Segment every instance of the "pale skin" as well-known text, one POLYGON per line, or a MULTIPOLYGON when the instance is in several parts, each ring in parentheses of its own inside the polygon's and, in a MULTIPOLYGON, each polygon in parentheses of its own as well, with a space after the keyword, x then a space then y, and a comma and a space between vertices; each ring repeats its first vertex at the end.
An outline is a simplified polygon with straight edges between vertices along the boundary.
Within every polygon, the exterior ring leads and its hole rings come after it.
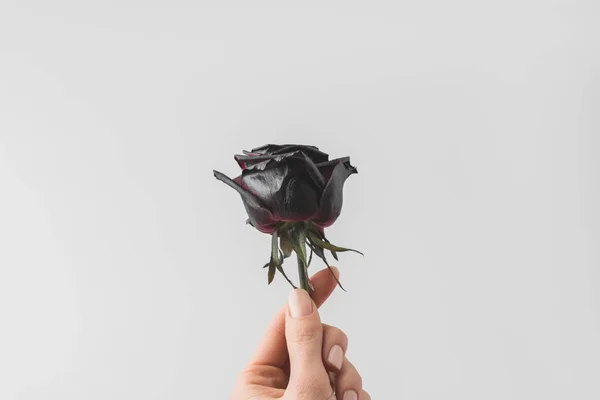
MULTIPOLYGON (((371 400, 370 396, 362 387, 362 379, 356 368, 345 356, 348 345, 348 340, 345 334, 338 328, 321 323, 318 309, 326 300, 336 287, 336 283, 330 272, 325 269, 314 275, 310 280, 314 288, 312 298, 302 289, 293 290, 290 294, 287 304, 275 315, 250 362, 239 375, 230 400, 371 400)), ((338 276, 339 271, 333 267, 333 272, 338 276)))

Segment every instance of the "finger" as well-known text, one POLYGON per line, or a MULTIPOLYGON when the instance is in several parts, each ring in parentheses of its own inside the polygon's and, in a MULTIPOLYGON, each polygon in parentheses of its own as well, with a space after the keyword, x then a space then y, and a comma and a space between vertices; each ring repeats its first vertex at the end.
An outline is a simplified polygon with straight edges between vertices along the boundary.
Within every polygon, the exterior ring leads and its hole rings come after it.
MULTIPOLYGON (((285 318, 287 311, 287 304, 278 311, 270 324, 256 352, 252 358, 250 364, 259 365, 268 365, 280 368, 284 366, 288 359, 285 336, 285 318)), ((324 269, 312 276, 310 280, 313 286, 312 297, 318 308, 326 301, 337 285, 336 281, 329 270, 324 269)), ((335 277, 339 279, 339 272, 337 268, 331 267, 335 277)))
POLYGON ((352 363, 346 358, 345 358, 341 369, 337 376, 336 383, 336 390, 335 390, 338 400, 364 400, 357 395, 362 394, 362 378, 352 363))
POLYGON ((364 390, 363 389, 361 396, 360 395, 359 400, 371 400, 371 395, 370 397, 369 393, 364 390))
POLYGON ((338 372, 342 367, 348 344, 348 339, 345 333, 338 328, 329 325, 323 324, 323 339, 322 356, 326 369, 331 372, 338 372))
POLYGON ((307 292, 301 289, 295 289, 290 293, 288 306, 289 311, 286 317, 285 330, 287 346, 290 360, 290 369, 298 374, 316 367, 320 365, 324 367, 322 359, 323 327, 316 306, 307 292))
POLYGON ((285 331, 290 367, 290 381, 288 387, 295 398, 320 399, 327 398, 333 390, 322 359, 323 327, 316 306, 307 292, 302 289, 296 289, 290 293, 285 324, 285 331))

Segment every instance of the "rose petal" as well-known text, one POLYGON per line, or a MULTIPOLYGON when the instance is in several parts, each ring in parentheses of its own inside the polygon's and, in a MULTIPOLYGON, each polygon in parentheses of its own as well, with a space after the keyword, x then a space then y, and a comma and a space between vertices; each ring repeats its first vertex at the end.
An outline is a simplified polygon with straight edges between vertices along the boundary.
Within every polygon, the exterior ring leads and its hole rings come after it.
POLYGON ((294 155, 299 152, 289 152, 291 153, 286 153, 274 155, 275 154, 257 155, 235 155, 234 158, 238 164, 243 170, 248 169, 255 169, 264 170, 270 161, 275 161, 277 162, 294 155))
POLYGON ((315 164, 315 165, 323 177, 326 183, 327 182, 328 182, 335 167, 337 166, 341 159, 335 159, 333 160, 324 162, 315 164))
POLYGON ((346 180, 352 174, 357 173, 357 169, 351 165, 349 157, 333 160, 338 161, 331 173, 329 179, 321 197, 319 210, 316 216, 313 220, 314 223, 322 227, 327 227, 334 223, 341 213, 343 202, 343 187, 346 180))
POLYGON ((329 158, 329 154, 320 151, 317 147, 313 146, 295 145, 284 145, 279 149, 272 152, 272 154, 279 154, 292 152, 301 151, 315 163, 326 162, 329 158))
POLYGON ((300 158, 304 163, 306 171, 312 180, 319 189, 323 190, 325 186, 325 180, 321 173, 312 160, 303 152, 299 152, 300 158))
POLYGON ((306 170, 316 185, 321 189, 323 189, 326 181, 312 159, 303 151, 298 150, 293 152, 287 153, 263 155, 235 155, 234 158, 242 169, 243 170, 264 170, 270 166, 269 163, 275 162, 279 162, 287 158, 291 158, 293 157, 302 160, 305 164, 306 170))
POLYGON ((241 196, 249 218, 252 225, 253 226, 260 231, 266 233, 272 233, 275 229, 277 222, 270 210, 263 205, 256 196, 248 191, 240 184, 242 178, 238 177, 233 180, 222 173, 218 171, 214 170, 213 173, 215 177, 237 191, 241 196))
POLYGON ((259 199, 273 214, 278 221, 299 221, 311 219, 318 209, 321 190, 317 188, 311 177, 306 170, 306 163, 300 152, 297 157, 276 163, 264 170, 251 170, 247 169, 242 172, 242 179, 243 185, 259 199))
POLYGON ((327 161, 329 158, 328 154, 321 152, 318 148, 314 146, 293 144, 277 145, 273 144, 269 144, 253 149, 252 148, 252 153, 267 154, 280 154, 294 152, 298 151, 302 151, 310 158, 316 163, 327 161))

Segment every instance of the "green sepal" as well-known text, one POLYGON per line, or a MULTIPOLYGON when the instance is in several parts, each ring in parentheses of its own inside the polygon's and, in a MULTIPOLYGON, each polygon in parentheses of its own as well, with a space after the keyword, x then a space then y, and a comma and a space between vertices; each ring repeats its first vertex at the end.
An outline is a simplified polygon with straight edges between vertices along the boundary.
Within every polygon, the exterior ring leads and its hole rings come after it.
POLYGON ((280 247, 284 255, 284 259, 290 257, 293 251, 293 245, 290 240, 284 232, 282 232, 282 233, 279 240, 280 240, 280 247))
MULTIPOLYGON (((336 261, 339 261, 338 256, 336 251, 332 250, 330 250, 330 252, 336 261)), ((330 244, 331 243, 327 238, 323 236, 323 238, 322 238, 325 242, 330 244)))
POLYGON ((282 267, 282 264, 280 264, 277 266, 277 270, 281 273, 291 286, 295 289, 297 289, 297 288, 294 284, 287 276, 282 267))
MULTIPOLYGON (((331 243, 326 237, 324 231, 314 228, 311 223, 309 226, 309 230, 313 233, 319 238, 327 243, 331 243)), ((329 250, 336 261, 339 261, 338 256, 336 251, 332 250, 329 250)))
POLYGON ((310 293, 311 293, 310 281, 307 272, 308 265, 307 261, 306 246, 307 237, 306 236, 306 223, 296 223, 290 227, 290 228, 287 232, 297 256, 298 263, 299 281, 300 287, 310 293))
POLYGON ((346 290, 342 285, 334 273, 326 258, 325 254, 322 248, 320 248, 307 241, 308 246, 311 248, 311 251, 314 251, 317 256, 322 259, 325 264, 332 275, 337 284, 342 290, 346 292, 346 290))
POLYGON ((309 232, 309 237, 311 241, 315 246, 316 247, 320 247, 331 251, 340 252, 350 251, 355 252, 364 256, 364 254, 358 250, 347 248, 340 247, 324 241, 317 237, 313 232, 309 232))
MULTIPOLYGON (((291 286, 295 289, 297 289, 297 288, 294 284, 289 278, 284 271, 282 267, 284 258, 284 254, 280 251, 279 254, 279 262, 276 266, 276 270, 280 272, 291 286)), ((263 269, 268 267, 271 266, 271 261, 263 266, 263 269)))

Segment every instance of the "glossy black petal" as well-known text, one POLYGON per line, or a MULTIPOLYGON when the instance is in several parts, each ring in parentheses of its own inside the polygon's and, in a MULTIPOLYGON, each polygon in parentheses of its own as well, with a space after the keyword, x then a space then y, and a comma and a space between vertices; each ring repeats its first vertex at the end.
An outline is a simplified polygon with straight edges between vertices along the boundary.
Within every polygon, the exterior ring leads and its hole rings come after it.
POLYGON ((237 191, 241 196, 244 205, 248 215, 250 224, 260 231, 266 233, 271 233, 275 230, 277 222, 278 222, 269 209, 264 206, 258 198, 243 187, 240 177, 233 180, 222 173, 218 171, 214 170, 213 173, 215 177, 237 191))
POLYGON ((287 153, 275 154, 253 155, 251 154, 241 155, 235 155, 234 158, 238 164, 243 170, 248 169, 253 169, 264 170, 270 162, 279 162, 286 158, 291 157, 298 154, 300 152, 291 152, 287 153))
POLYGON ((274 155, 294 152, 299 151, 303 152, 316 163, 324 162, 329 159, 329 155, 321 151, 315 146, 293 144, 277 145, 273 144, 269 144, 256 148, 252 149, 251 154, 264 155, 274 155))
POLYGON ((343 202, 343 187, 346 180, 352 174, 357 173, 357 169, 350 164, 350 159, 347 157, 339 159, 333 161, 324 165, 321 165, 319 169, 322 171, 324 176, 329 175, 326 185, 321 197, 319 211, 313 219, 313 222, 319 226, 326 227, 334 223, 341 213, 343 202), (338 162, 333 164, 334 161, 338 162))
POLYGON ((276 163, 264 170, 244 170, 242 174, 243 185, 259 199, 273 214, 278 221, 298 221, 310 219, 318 210, 321 191, 315 183, 307 170, 305 159, 299 154, 297 158, 287 159, 283 162, 276 163))
POLYGON ((325 187, 326 181, 318 168, 314 162, 303 152, 299 153, 301 159, 304 163, 304 167, 306 171, 315 185, 316 185, 318 189, 322 191, 325 187))
POLYGON ((326 184, 329 180, 334 169, 338 164, 340 160, 341 159, 335 159, 333 160, 324 162, 315 164, 315 165, 320 172, 323 177, 326 184))

